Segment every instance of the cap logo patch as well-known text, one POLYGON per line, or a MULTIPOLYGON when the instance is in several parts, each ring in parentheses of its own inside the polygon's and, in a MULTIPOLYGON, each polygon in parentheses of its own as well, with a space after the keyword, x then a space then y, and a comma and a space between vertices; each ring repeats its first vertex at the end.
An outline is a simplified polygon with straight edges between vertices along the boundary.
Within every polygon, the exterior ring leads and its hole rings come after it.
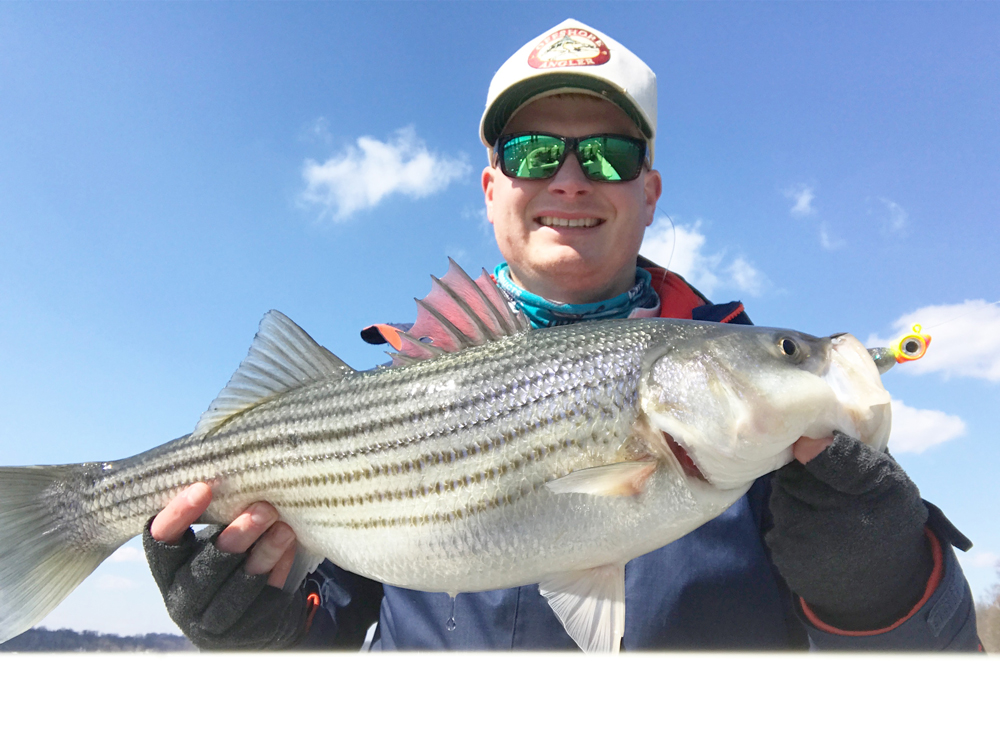
POLYGON ((604 41, 594 33, 584 29, 572 28, 563 28, 545 37, 537 44, 528 57, 528 64, 533 68, 542 69, 597 65, 607 63, 610 57, 610 51, 604 41))

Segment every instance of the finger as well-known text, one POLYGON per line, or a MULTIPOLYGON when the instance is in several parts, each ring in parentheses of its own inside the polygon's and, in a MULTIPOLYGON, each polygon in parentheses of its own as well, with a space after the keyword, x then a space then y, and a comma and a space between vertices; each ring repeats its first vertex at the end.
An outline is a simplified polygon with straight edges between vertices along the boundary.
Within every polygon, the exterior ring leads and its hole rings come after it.
POLYGON ((275 565, 270 574, 267 583, 271 586, 278 588, 283 588, 293 565, 295 559, 296 549, 296 545, 292 543, 275 565))
POLYGON ((255 575, 270 572, 295 539, 294 531, 285 523, 280 521, 270 527, 259 539, 252 548, 245 564, 245 570, 248 575, 255 575))
POLYGON ((213 495, 210 488, 206 483, 198 482, 186 488, 171 500, 166 507, 157 514, 150 527, 150 534, 156 540, 163 543, 173 545, 178 543, 186 530, 204 513, 211 501, 213 495))
POLYGON ((819 481, 841 492, 851 495, 866 495, 883 489, 899 487, 900 483, 912 486, 912 482, 901 468, 886 453, 876 450, 857 439, 837 431, 833 444, 804 467, 807 472, 819 481))
POLYGON ((260 502, 249 507, 220 533, 216 541, 216 548, 223 552, 238 554, 246 552, 278 518, 278 513, 271 505, 265 502, 260 502))
POLYGON ((807 463, 817 456, 834 442, 834 437, 829 437, 816 439, 803 436, 795 442, 792 448, 794 458, 803 464, 807 463))

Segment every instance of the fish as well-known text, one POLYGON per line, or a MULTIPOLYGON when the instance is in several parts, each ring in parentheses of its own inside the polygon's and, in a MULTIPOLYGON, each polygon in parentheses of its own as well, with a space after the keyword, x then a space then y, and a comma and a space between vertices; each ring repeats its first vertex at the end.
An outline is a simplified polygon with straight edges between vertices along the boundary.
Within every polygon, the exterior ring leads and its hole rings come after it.
POLYGON ((212 487, 213 499, 201 522, 227 524, 254 502, 267 500, 296 533, 299 549, 287 587, 294 588, 324 558, 349 571, 395 586, 454 595, 536 583, 570 636, 586 652, 617 652, 624 630, 624 566, 628 561, 672 542, 723 512, 760 477, 792 461, 792 444, 802 436, 821 438, 839 430, 884 451, 891 426, 890 399, 870 353, 849 333, 823 338, 783 329, 668 319, 603 320, 536 330, 506 302, 486 271, 475 282, 452 260, 447 275, 432 279, 432 293, 418 303, 417 321, 409 331, 388 328, 393 364, 357 372, 278 311, 267 312, 246 358, 190 434, 129 458, 78 464, 0 468, 0 642, 33 626, 186 486, 203 480, 212 487))

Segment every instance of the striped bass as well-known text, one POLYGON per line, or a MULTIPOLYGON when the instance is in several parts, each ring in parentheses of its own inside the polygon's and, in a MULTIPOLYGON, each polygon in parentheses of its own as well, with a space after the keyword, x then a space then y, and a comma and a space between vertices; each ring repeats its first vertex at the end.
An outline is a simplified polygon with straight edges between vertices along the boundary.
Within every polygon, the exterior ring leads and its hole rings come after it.
POLYGON ((884 450, 890 429, 889 400, 869 352, 850 334, 821 338, 781 329, 662 319, 608 320, 533 331, 506 303, 486 273, 474 282, 454 264, 425 299, 411 333, 396 332, 395 366, 355 372, 278 311, 267 313, 246 359, 190 435, 124 460, 70 465, 0 468, 0 642, 36 624, 120 545, 142 532, 145 523, 183 488, 197 481, 209 482, 214 494, 204 522, 227 524, 254 502, 268 500, 296 533, 300 549, 290 587, 324 558, 366 577, 397 586, 453 595, 537 583, 570 635, 587 651, 617 651, 624 627, 624 563, 671 542, 718 515, 744 494, 755 479, 792 461, 792 445, 800 436, 823 437, 837 429, 884 450))

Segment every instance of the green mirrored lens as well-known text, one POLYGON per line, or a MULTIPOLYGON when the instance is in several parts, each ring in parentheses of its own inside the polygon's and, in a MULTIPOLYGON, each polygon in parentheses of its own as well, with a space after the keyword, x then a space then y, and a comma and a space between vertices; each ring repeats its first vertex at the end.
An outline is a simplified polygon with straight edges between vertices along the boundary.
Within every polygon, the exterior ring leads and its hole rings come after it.
POLYGON ((547 179, 553 176, 564 161, 568 142, 570 148, 576 151, 576 156, 586 177, 590 180, 612 182, 634 180, 640 173, 645 155, 645 144, 641 141, 615 135, 602 135, 589 137, 579 140, 538 133, 527 133, 511 137, 502 143, 499 156, 504 173, 509 176, 524 179, 547 179))
POLYGON ((588 178, 603 181, 618 181, 635 179, 640 169, 643 157, 643 148, 635 142, 619 138, 605 136, 585 139, 579 143, 577 148, 582 168, 588 178))
POLYGON ((558 168, 566 146, 560 138, 544 135, 523 135, 511 139, 504 144, 502 156, 505 171, 510 175, 525 179, 545 179, 554 175, 558 168))

